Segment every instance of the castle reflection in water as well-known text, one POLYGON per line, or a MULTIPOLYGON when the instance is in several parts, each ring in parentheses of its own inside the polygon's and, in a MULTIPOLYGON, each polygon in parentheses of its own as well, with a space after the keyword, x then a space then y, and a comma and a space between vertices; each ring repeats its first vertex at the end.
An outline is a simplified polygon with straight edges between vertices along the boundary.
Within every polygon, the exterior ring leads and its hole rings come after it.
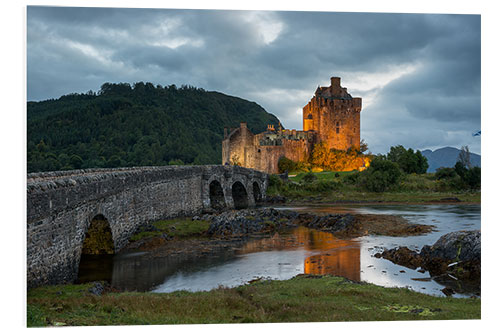
POLYGON ((305 258, 304 263, 304 274, 327 275, 333 275, 342 276, 355 281, 360 281, 360 245, 359 241, 353 240, 339 239, 327 232, 321 232, 307 228, 299 227, 294 230, 289 237, 284 237, 277 234, 273 237, 256 240, 248 243, 240 250, 241 254, 271 250, 286 250, 301 247, 308 251, 313 253, 318 252, 318 254, 314 254, 305 258))

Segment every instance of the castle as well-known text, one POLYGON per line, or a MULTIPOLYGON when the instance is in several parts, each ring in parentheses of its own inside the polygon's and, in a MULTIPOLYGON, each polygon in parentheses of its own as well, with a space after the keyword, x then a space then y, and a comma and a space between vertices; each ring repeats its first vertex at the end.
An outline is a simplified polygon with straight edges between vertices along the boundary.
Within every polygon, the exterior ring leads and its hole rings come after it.
POLYGON ((278 173, 278 161, 281 157, 285 157, 296 162, 302 162, 307 161, 316 143, 324 142, 329 149, 347 150, 351 147, 360 150, 360 126, 361 98, 354 98, 348 93, 346 88, 341 87, 339 77, 332 77, 330 87, 318 87, 313 97, 303 109, 303 131, 276 128, 272 125, 268 125, 267 131, 254 135, 247 127, 245 122, 240 123, 240 127, 235 129, 224 128, 224 138, 222 142, 222 164, 234 164, 270 173, 278 173))

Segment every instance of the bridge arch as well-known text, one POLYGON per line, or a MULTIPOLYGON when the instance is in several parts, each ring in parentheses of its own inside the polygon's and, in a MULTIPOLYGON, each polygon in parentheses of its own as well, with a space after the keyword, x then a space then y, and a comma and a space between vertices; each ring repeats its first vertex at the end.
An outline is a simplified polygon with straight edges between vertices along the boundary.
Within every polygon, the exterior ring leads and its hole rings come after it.
POLYGON ((115 250, 113 235, 112 231, 111 226, 108 220, 105 216, 101 214, 96 214, 91 220, 85 234, 82 244, 81 255, 88 255, 114 254, 115 250))
POLYGON ((258 183, 257 181, 254 181, 252 185, 254 201, 255 201, 255 204, 261 203, 263 199, 261 188, 258 183))
POLYGON ((242 182, 238 181, 236 181, 232 184, 231 189, 231 191, 235 209, 241 209, 248 208, 249 204, 248 192, 242 182))
POLYGON ((206 165, 204 166, 183 166, 141 167, 110 169, 72 170, 28 174, 27 181, 27 280, 28 288, 46 284, 57 284, 75 281, 77 275, 82 253, 104 253, 117 252, 126 246, 130 237, 139 227, 152 221, 182 215, 189 216, 202 213, 206 209, 211 207, 210 184, 215 179, 220 185, 212 183, 212 202, 219 202, 221 187, 225 206, 229 208, 252 207, 255 203, 253 183, 257 181, 261 195, 265 197, 268 180, 268 175, 259 171, 235 166, 219 165, 206 165), (107 241, 97 241, 94 230, 98 224, 106 237, 107 241), (108 244, 103 246, 89 246, 93 238, 96 244, 108 244))
POLYGON ((222 185, 218 180, 215 179, 210 182, 209 187, 209 191, 210 207, 216 209, 216 210, 223 209, 226 207, 226 202, 224 193, 222 185))

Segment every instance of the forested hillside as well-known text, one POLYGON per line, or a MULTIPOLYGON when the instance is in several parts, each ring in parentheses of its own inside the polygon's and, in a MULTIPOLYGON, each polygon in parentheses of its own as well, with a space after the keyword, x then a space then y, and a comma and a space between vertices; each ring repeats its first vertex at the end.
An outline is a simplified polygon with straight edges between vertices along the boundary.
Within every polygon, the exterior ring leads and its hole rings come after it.
POLYGON ((98 93, 74 94, 63 96, 58 99, 38 102, 27 102, 27 145, 28 172, 86 168, 182 164, 221 164, 221 145, 224 127, 238 127, 240 121, 246 121, 250 129, 255 133, 265 131, 267 123, 278 126, 279 120, 257 104, 239 98, 188 86, 178 88, 174 85, 164 87, 140 82, 132 86, 125 83, 116 84, 104 83, 98 93))

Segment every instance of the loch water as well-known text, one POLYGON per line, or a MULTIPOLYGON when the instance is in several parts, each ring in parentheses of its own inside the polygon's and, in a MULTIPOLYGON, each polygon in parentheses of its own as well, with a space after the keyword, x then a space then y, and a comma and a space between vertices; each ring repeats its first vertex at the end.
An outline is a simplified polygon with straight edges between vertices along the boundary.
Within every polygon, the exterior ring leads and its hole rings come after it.
POLYGON ((442 289, 449 286, 458 291, 452 296, 459 297, 480 296, 480 285, 467 285, 448 276, 437 278, 431 278, 428 272, 422 272, 397 265, 383 258, 375 258, 374 254, 388 248, 403 246, 419 251, 424 245, 433 245, 443 234, 460 230, 480 230, 481 205, 383 205, 349 206, 321 206, 311 207, 303 206, 277 208, 322 214, 344 213, 397 215, 406 218, 409 222, 436 226, 434 231, 424 235, 403 237, 397 237, 370 235, 346 240, 336 238, 332 234, 303 227, 299 227, 286 232, 252 239, 239 245, 231 251, 220 251, 202 256, 178 256, 152 257, 142 252, 93 257, 83 257, 80 265, 79 282, 106 280, 113 286, 123 290, 170 292, 178 290, 200 291, 213 289, 220 286, 232 287, 244 284, 256 279, 288 279, 300 274, 325 274, 342 276, 355 281, 363 281, 386 287, 401 287, 432 295, 444 296, 442 289))

